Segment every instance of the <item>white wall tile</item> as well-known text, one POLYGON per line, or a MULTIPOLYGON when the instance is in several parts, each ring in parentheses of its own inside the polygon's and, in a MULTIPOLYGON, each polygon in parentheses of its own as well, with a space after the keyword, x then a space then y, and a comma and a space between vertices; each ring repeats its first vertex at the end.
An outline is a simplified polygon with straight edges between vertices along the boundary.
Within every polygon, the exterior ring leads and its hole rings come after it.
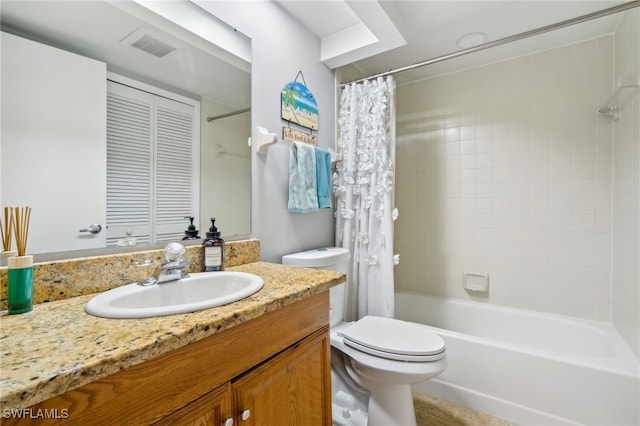
MULTIPOLYGON (((604 122, 614 128, 612 160, 613 166, 612 191, 613 203, 611 220, 613 232, 612 239, 613 260, 611 264, 612 288, 611 294, 612 322, 635 353, 640 357, 640 272, 637 261, 640 257, 640 217, 638 213, 640 206, 640 143, 640 97, 636 90, 634 95, 629 97, 619 112, 619 120, 612 123, 609 119, 604 122)), ((614 57, 615 66, 612 81, 619 75, 632 74, 640 74, 640 11, 636 8, 625 13, 616 30, 615 36, 614 57)), ((605 56, 610 54, 609 49, 602 49, 605 56)), ((599 141, 607 141, 599 133, 599 141)), ((603 86, 606 98, 607 87, 603 86)))
MULTIPOLYGON (((472 298, 462 288, 462 271, 477 267, 491 276, 491 289, 488 302, 596 319, 607 319, 611 312, 609 297, 601 297, 610 288, 611 226, 613 127, 595 115, 601 93, 611 89, 612 71, 601 64, 601 59, 613 59, 613 41, 611 36, 475 69, 398 87, 397 103, 419 108, 416 93, 428 100, 429 107, 421 111, 403 107, 404 114, 419 116, 429 124, 431 135, 412 134, 412 144, 434 144, 438 149, 420 151, 398 143, 398 156, 415 157, 418 151, 436 158, 412 160, 422 173, 416 176, 424 185, 421 192, 404 179, 397 182, 397 196, 407 208, 414 208, 407 200, 415 193, 424 202, 416 204, 415 228, 402 230, 402 250, 414 250, 409 266, 403 262, 397 269, 413 268, 412 272, 396 273, 396 286, 446 296, 472 298)), ((399 127, 400 137, 408 136, 399 127)))

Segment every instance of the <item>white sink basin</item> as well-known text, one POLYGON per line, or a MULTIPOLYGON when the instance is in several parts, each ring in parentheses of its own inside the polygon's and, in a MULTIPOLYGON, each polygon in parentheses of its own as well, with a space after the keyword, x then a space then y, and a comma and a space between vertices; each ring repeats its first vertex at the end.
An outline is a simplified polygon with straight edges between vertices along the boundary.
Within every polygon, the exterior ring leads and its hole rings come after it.
POLYGON ((259 291, 264 285, 262 278, 253 274, 233 271, 193 273, 188 278, 144 287, 134 283, 116 288, 100 294, 90 300, 85 307, 86 312, 93 315, 108 318, 142 318, 162 316, 192 312, 222 305, 243 299, 259 291))

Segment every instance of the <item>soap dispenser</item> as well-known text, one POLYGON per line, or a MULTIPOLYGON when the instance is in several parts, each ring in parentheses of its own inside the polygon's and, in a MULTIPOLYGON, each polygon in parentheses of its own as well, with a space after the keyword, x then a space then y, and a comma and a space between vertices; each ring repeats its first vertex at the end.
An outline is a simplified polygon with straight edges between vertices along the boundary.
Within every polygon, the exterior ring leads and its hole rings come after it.
POLYGON ((209 230, 206 234, 206 239, 202 242, 203 252, 203 261, 205 272, 215 271, 219 271, 223 270, 225 253, 225 245, 224 240, 220 237, 220 233, 215 225, 215 217, 211 217, 211 226, 209 230))
POLYGON ((199 231, 198 231, 193 223, 195 217, 189 216, 184 218, 186 219, 190 219, 190 224, 185 232, 185 237, 184 235, 183 240, 195 240, 200 238, 199 233, 199 231))

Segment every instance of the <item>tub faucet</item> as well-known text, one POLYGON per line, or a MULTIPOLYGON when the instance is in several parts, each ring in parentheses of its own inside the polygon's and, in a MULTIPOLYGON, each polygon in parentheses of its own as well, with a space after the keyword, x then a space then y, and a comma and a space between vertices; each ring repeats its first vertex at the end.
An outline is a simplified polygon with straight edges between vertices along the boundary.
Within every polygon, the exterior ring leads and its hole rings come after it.
POLYGON ((148 286, 181 279, 186 278, 190 276, 183 270, 189 266, 189 262, 181 258, 185 251, 185 247, 178 243, 169 243, 165 248, 166 252, 165 256, 167 261, 154 269, 151 275, 145 280, 137 284, 141 286, 148 286))

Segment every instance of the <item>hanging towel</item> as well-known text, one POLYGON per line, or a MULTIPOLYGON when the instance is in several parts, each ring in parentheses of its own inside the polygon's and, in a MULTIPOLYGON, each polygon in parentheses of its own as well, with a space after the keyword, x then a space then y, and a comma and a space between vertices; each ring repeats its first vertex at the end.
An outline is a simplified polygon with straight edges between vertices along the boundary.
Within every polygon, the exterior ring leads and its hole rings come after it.
POLYGON ((289 189, 288 210, 291 212, 296 212, 303 213, 318 211, 318 200, 315 147, 311 145, 303 143, 293 142, 290 148, 289 181, 289 189))
POLYGON ((315 147, 317 182, 317 190, 318 204, 319 208, 332 208, 331 195, 331 154, 329 150, 323 148, 315 147))

